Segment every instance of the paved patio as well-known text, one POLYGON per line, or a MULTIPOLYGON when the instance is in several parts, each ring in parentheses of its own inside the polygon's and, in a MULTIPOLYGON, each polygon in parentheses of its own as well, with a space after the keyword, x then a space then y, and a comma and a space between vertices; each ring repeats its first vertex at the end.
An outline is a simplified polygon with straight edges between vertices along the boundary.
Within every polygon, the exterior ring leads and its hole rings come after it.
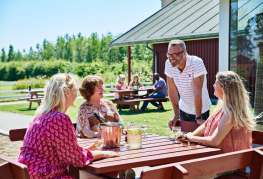
POLYGON ((15 128, 26 128, 28 126, 32 119, 32 116, 25 115, 13 113, 7 112, 1 112, 0 110, 0 134, 7 135, 9 130, 15 128))

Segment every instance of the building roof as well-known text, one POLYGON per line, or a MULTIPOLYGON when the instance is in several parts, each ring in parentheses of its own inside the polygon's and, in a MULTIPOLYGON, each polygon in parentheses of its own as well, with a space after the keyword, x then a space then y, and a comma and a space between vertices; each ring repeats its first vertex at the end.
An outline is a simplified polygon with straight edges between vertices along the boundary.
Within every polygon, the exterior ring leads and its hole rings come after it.
MULTIPOLYGON (((134 27, 111 42, 111 46, 124 46, 136 44, 147 43, 152 43, 152 44, 169 42, 172 39, 179 38, 183 40, 200 39, 209 38, 213 38, 218 37, 219 27, 219 0, 175 0, 146 19, 134 27)), ((246 1, 242 1, 238 4, 239 8, 238 13, 238 29, 242 31, 246 27, 248 20, 256 14, 262 12, 263 4, 262 0, 258 0, 252 1, 248 0, 246 1)))
POLYGON ((111 46, 122 46, 134 44, 145 43, 156 43, 167 42, 172 39, 180 37, 180 39, 190 39, 216 37, 218 36, 219 7, 219 0, 176 0, 158 11, 119 37, 112 41, 111 46))

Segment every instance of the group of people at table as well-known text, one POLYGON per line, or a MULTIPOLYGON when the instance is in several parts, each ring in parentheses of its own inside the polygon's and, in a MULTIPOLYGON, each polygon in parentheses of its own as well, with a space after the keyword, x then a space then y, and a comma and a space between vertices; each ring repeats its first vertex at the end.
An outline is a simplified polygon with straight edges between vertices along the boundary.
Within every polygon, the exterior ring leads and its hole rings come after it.
MULTIPOLYGON (((72 74, 56 74, 50 79, 45 88, 44 98, 41 104, 37 110, 33 121, 28 128, 21 149, 18 161, 28 166, 29 175, 33 178, 70 178, 67 170, 70 165, 78 167, 82 167, 90 163, 95 160, 118 156, 115 152, 99 150, 94 144, 84 149, 77 144, 77 137, 82 137, 91 138, 100 137, 99 121, 94 117, 94 113, 99 113, 107 120, 116 122, 120 121, 120 116, 113 103, 103 98, 103 81, 101 77, 97 76, 88 76, 84 78, 79 90, 72 74), (65 113, 74 102, 76 98, 78 89, 85 100, 79 109, 76 130, 71 122, 70 117, 65 113)), ((254 125, 254 117, 250 109, 249 96, 239 75, 232 71, 218 72, 215 78, 214 89, 214 94, 220 101, 216 110, 209 116, 209 111, 210 101, 207 90, 206 79, 207 71, 201 58, 187 54, 185 43, 180 40, 172 40, 169 44, 167 54, 167 58, 165 66, 165 73, 167 78, 168 94, 174 110, 174 116, 169 122, 168 126, 172 129, 179 120, 182 131, 188 132, 184 137, 191 142, 196 142, 205 145, 221 148, 223 152, 230 152, 250 148, 252 144, 252 132, 254 125)), ((116 87, 122 89, 122 85, 116 87)))
MULTIPOLYGON (((150 94, 146 94, 148 95, 145 97, 152 98, 163 98, 167 96, 167 87, 166 82, 158 73, 154 73, 153 75, 154 83, 153 88, 150 94)), ((121 75, 118 76, 116 85, 115 86, 116 89, 121 91, 129 89, 130 90, 143 90, 144 88, 143 84, 140 81, 139 75, 137 74, 134 75, 131 81, 128 86, 126 85, 125 80, 125 76, 121 74, 121 75)), ((164 110, 163 106, 160 102, 152 101, 151 104, 156 107, 160 110, 164 110)), ((144 101, 143 105, 141 107, 140 111, 142 111, 142 112, 146 110, 149 102, 148 101, 144 101)), ((118 91, 115 95, 115 98, 119 98, 119 96, 118 91)), ((127 98, 129 98, 129 96, 124 96, 127 98)))

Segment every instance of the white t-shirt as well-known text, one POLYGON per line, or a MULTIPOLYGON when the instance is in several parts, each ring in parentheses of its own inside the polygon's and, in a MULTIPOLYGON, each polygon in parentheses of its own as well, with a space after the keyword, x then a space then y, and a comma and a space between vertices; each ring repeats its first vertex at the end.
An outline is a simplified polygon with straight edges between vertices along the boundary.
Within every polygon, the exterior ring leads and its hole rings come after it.
POLYGON ((193 114, 194 115, 196 114, 195 109, 194 94, 193 89, 193 79, 198 77, 202 75, 204 75, 204 79, 202 91, 202 113, 206 112, 209 108, 211 104, 207 88, 207 81, 206 74, 207 76, 207 71, 203 62, 202 59, 196 56, 187 55, 186 65, 184 70, 181 72, 177 67, 173 67, 168 59, 166 60, 165 67, 165 75, 173 79, 176 86, 180 96, 179 105, 180 110, 181 110, 189 114, 193 114))

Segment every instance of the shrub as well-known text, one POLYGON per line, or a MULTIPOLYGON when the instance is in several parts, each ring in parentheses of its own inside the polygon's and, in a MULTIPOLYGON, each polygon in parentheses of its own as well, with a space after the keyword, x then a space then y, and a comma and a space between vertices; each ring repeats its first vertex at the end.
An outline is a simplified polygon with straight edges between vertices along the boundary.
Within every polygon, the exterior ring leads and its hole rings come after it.
MULTIPOLYGON (((125 74, 127 77, 128 66, 127 61, 111 63, 109 65, 106 61, 97 60, 91 63, 79 63, 73 62, 73 63, 63 60, 58 60, 52 59, 48 61, 28 61, 24 62, 20 61, 12 62, 4 62, 0 63, 0 80, 7 81, 13 81, 21 79, 35 78, 37 77, 48 78, 55 74, 59 72, 68 72, 76 74, 81 77, 88 75, 96 74, 103 76, 106 82, 115 82, 116 78, 119 74, 125 74)), ((132 58, 132 74, 139 73, 142 81, 150 81, 152 80, 151 76, 152 72, 152 61, 140 61, 132 58)))
POLYGON ((13 87, 13 89, 28 89, 30 85, 31 87, 32 88, 44 88, 46 81, 46 79, 40 78, 30 78, 28 79, 18 80, 13 87))

